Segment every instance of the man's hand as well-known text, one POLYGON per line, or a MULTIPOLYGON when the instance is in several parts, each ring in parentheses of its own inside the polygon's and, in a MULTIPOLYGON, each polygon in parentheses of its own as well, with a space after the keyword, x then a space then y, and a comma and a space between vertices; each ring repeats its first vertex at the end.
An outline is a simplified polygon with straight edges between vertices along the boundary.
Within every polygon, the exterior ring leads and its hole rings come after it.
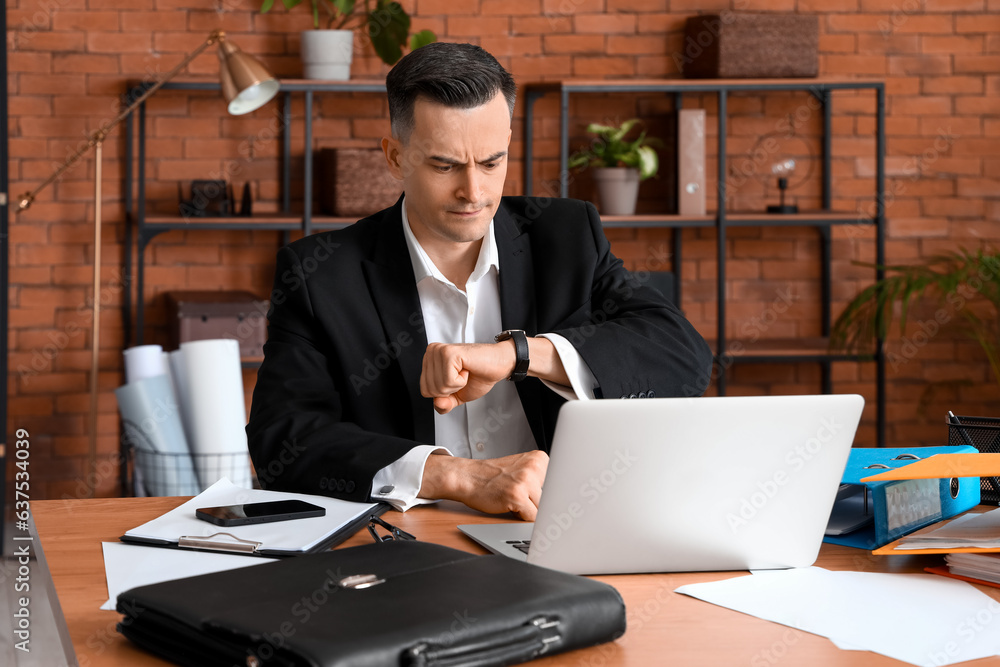
POLYGON ((479 398, 488 393, 496 383, 509 377, 515 365, 516 355, 513 341, 505 341, 495 344, 456 344, 430 343, 425 352, 420 383, 421 395, 434 399, 435 410, 443 415, 456 407, 479 398))
POLYGON ((548 464, 548 455, 540 450, 536 450, 493 459, 469 459, 444 455, 432 455, 428 457, 424 470, 423 480, 419 495, 424 498, 457 500, 474 509, 488 513, 513 512, 526 521, 534 521, 548 464))

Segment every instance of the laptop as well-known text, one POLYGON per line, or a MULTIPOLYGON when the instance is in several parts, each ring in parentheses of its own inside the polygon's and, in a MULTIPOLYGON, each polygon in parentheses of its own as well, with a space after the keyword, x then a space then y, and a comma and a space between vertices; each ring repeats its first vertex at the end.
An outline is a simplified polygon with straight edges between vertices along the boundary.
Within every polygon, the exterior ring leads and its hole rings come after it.
POLYGON ((539 565, 577 574, 603 574, 792 568, 812 565, 817 557, 862 412, 864 399, 857 395, 667 398, 567 402, 559 414, 536 522, 460 525, 459 530, 491 551, 539 565))

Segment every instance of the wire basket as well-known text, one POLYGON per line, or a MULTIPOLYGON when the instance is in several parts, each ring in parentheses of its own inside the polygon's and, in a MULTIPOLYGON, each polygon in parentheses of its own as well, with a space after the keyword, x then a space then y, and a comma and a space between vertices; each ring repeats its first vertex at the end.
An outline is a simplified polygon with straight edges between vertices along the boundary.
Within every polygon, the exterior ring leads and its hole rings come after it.
POLYGON ((186 453, 166 453, 132 446, 128 449, 133 481, 132 490, 136 496, 184 496, 197 495, 223 477, 227 477, 239 486, 243 486, 249 468, 253 487, 257 486, 247 453, 192 454, 186 453))
MULTIPOLYGON (((948 422, 948 445, 970 445, 976 448, 980 453, 1000 453, 1000 419, 983 417, 956 416, 957 423, 948 422)), ((1000 479, 993 477, 981 477, 981 504, 1000 505, 1000 479)))

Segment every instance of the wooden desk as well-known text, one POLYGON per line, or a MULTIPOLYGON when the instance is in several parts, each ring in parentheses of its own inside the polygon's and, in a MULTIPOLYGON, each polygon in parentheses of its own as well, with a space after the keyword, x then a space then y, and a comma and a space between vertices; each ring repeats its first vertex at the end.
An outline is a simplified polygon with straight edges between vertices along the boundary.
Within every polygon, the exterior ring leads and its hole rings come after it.
MULTIPOLYGON (((680 585, 743 576, 741 572, 642 575, 623 575, 596 577, 618 588, 626 603, 629 623, 626 635, 617 642, 536 661, 537 665, 574 665, 580 667, 674 665, 715 667, 722 665, 746 665, 762 667, 801 665, 859 667, 905 664, 870 652, 842 651, 825 638, 748 616, 673 592, 680 585)), ((98 609, 107 599, 101 541, 114 541, 127 530, 179 505, 182 498, 142 498, 101 500, 41 501, 31 503, 33 516, 77 656, 81 667, 112 665, 168 665, 136 648, 114 630, 120 615, 98 609)), ((454 528, 461 523, 498 521, 451 502, 388 515, 388 521, 424 540, 479 553, 483 551, 454 528)), ((940 563, 940 556, 873 557, 867 552, 824 544, 817 564, 828 569, 888 572, 918 572, 927 564, 940 563)), ((345 546, 364 544, 372 540, 365 530, 346 541, 345 546)), ((976 667, 1000 666, 1000 657, 975 662, 976 667)), ((1000 589, 981 587, 983 591, 1000 601, 1000 589)))

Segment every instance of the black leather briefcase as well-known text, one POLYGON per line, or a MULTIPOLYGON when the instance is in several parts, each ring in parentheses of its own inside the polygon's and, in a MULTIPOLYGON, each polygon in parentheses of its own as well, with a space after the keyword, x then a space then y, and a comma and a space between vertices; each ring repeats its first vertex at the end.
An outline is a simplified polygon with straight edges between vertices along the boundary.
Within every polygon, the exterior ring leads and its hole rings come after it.
POLYGON ((517 664, 539 657, 614 640, 625 633, 625 606, 616 589, 603 583, 499 556, 479 556, 429 543, 393 541, 297 557, 266 564, 135 588, 119 595, 116 608, 124 615, 117 629, 133 642, 170 661, 194 667, 231 666, 470 666, 481 667, 517 664))

